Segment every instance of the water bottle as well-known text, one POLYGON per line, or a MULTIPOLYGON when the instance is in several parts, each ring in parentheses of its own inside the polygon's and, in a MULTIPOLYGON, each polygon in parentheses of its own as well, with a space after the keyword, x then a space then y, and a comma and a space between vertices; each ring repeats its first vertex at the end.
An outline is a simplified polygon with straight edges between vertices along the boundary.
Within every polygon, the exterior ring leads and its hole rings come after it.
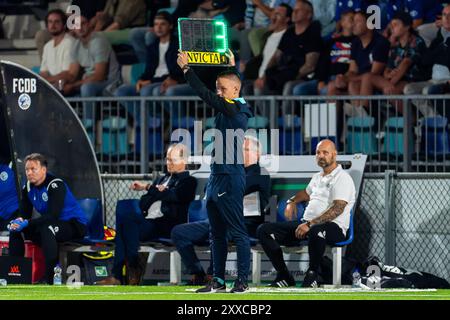
POLYGON ((58 263, 54 269, 53 285, 62 285, 62 269, 60 265, 58 263))
POLYGON ((352 277, 352 288, 360 288, 361 286, 361 276, 358 269, 357 269, 353 272, 352 277))
POLYGON ((0 286, 7 286, 7 280, 5 279, 0 279, 0 286))

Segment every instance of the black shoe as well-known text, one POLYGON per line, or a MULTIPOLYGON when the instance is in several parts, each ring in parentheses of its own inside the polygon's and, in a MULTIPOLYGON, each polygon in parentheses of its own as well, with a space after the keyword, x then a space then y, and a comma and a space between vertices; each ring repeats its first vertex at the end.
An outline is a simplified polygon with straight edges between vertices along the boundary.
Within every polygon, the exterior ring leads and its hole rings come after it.
POLYGON ((204 287, 197 290, 196 289, 196 293, 224 293, 226 292, 226 288, 225 281, 222 285, 218 280, 218 278, 213 278, 213 280, 208 284, 204 287))
POLYGON ((306 274, 304 280, 302 284, 302 288, 318 288, 317 274, 315 271, 309 270, 306 274))
POLYGON ((290 274, 277 274, 277 276, 275 280, 268 286, 271 287, 280 288, 287 287, 295 287, 296 285, 296 283, 292 275, 290 274))
POLYGON ((248 284, 244 282, 239 279, 236 279, 234 283, 234 285, 230 292, 231 293, 244 293, 248 291, 249 289, 248 284))

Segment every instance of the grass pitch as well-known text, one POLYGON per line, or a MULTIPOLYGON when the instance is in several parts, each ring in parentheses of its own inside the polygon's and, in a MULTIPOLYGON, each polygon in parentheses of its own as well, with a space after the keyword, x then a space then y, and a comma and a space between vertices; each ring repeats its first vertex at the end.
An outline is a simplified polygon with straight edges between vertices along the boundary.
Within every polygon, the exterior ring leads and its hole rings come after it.
POLYGON ((179 286, 106 286, 102 287, 96 286, 84 286, 78 287, 34 285, 9 285, 0 288, 0 300, 7 300, 450 300, 450 290, 405 290, 387 289, 370 291, 358 289, 302 289, 298 288, 270 289, 262 287, 250 288, 249 292, 242 294, 223 293, 219 294, 196 294, 193 287, 179 286))

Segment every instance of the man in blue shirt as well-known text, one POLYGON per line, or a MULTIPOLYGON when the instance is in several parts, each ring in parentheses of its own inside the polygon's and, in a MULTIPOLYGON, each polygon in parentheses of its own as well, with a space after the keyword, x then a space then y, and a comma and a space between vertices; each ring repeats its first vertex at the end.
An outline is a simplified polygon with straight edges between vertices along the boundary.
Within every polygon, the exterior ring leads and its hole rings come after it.
MULTIPOLYGON (((245 100, 239 97, 241 86, 241 80, 235 71, 226 71, 218 75, 216 82, 217 94, 209 90, 200 80, 189 66, 187 53, 180 51, 177 62, 184 73, 188 83, 201 98, 216 111, 214 147, 211 168, 211 174, 207 187, 207 208, 209 221, 211 225, 212 245, 214 277, 212 282, 204 288, 198 290, 198 292, 226 292, 225 277, 225 267, 227 255, 227 234, 235 242, 237 249, 238 271, 238 277, 231 292, 243 292, 248 289, 247 280, 250 261, 250 245, 243 214, 243 200, 245 189, 245 172, 243 162, 242 146, 244 139, 244 133, 247 128, 249 118, 253 116, 245 100)), ((231 65, 234 65, 234 57, 230 56, 231 65)))
POLYGON ((45 281, 49 284, 53 284, 53 271, 58 262, 58 243, 83 238, 86 233, 87 217, 64 181, 48 173, 47 168, 48 164, 46 159, 42 154, 32 153, 25 158, 25 167, 27 182, 22 191, 21 207, 22 211, 17 219, 11 221, 7 228, 10 230, 9 249, 11 256, 24 256, 25 250, 24 243, 25 239, 38 243, 43 250, 46 268, 45 281), (32 217, 33 207, 41 216, 37 218, 32 217))
POLYGON ((12 169, 12 163, 7 164, 6 162, 0 160, 0 231, 6 230, 10 220, 18 215, 18 200, 16 187, 15 182, 15 175, 12 169))

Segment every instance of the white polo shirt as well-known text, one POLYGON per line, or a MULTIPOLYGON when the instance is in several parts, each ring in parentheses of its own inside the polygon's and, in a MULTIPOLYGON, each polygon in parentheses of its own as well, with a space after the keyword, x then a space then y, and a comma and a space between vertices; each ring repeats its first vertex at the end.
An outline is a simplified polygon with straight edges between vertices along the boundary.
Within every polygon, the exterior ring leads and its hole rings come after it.
POLYGON ((312 178, 306 189, 306 191, 310 197, 310 201, 304 213, 303 219, 310 221, 320 216, 333 205, 333 201, 338 200, 342 200, 348 202, 342 214, 335 218, 332 222, 336 223, 342 230, 345 236, 349 227, 350 217, 350 212, 355 202, 355 196, 356 192, 353 180, 349 174, 338 165, 331 173, 325 176, 323 175, 323 171, 315 174, 312 178))

